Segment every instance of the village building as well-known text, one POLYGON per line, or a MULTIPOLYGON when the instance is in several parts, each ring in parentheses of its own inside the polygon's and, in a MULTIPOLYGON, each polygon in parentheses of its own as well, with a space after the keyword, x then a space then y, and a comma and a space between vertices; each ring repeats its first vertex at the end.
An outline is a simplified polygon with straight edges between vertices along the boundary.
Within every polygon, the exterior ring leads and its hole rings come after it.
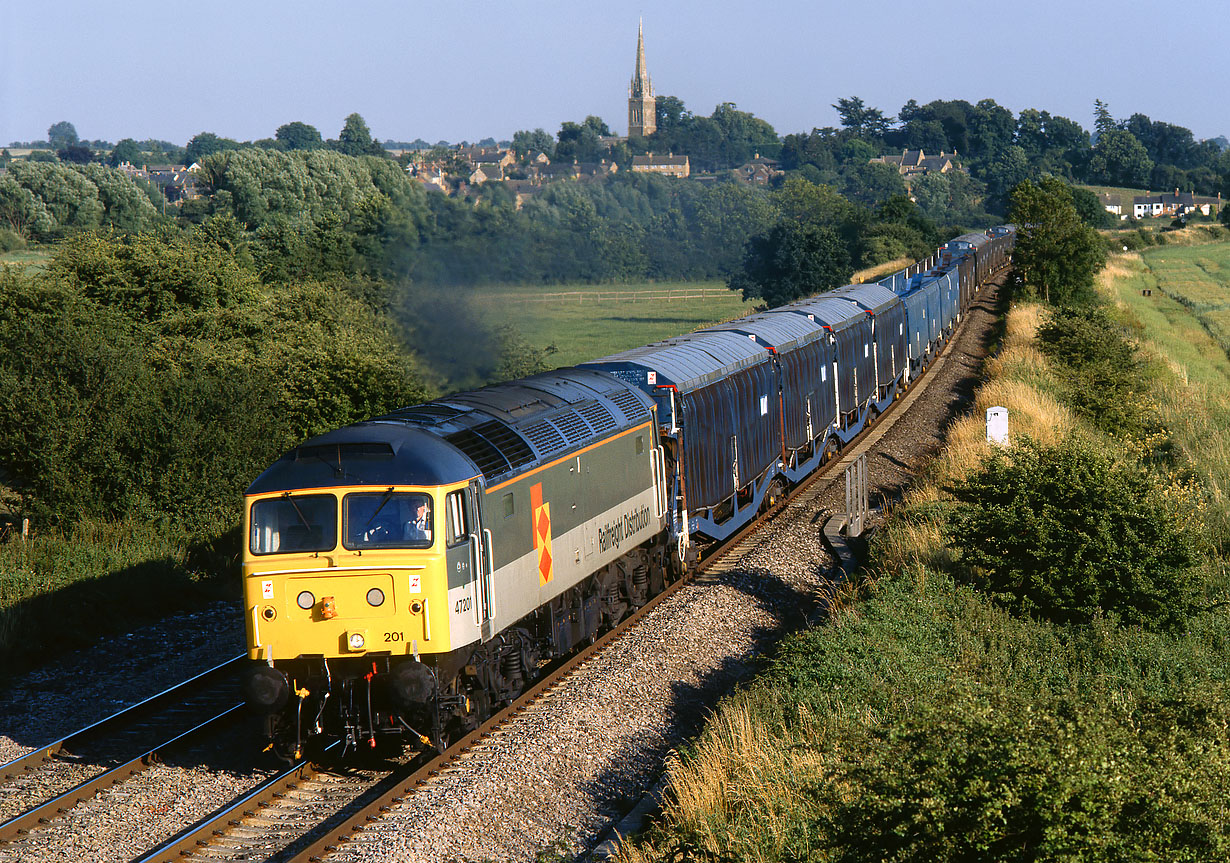
POLYGON ((682 178, 690 176, 690 164, 688 155, 677 156, 671 153, 665 156, 650 154, 633 156, 631 167, 632 172, 653 173, 682 178))
POLYGON ((1107 193, 1100 193, 1098 197, 1101 205, 1105 211, 1121 219, 1125 219, 1126 215, 1122 211, 1122 204, 1121 200, 1118 196, 1107 193))
POLYGON ((937 156, 927 156, 922 148, 915 150, 903 150, 900 156, 892 155, 887 155, 870 159, 870 163, 887 164, 896 167, 901 175, 907 175, 932 172, 943 173, 948 173, 954 170, 964 170, 956 160, 957 156, 956 150, 950 153, 942 152, 937 156))
POLYGON ((1138 219, 1147 217, 1182 216, 1197 212, 1206 216, 1213 215, 1220 211, 1221 203, 1220 192, 1216 198, 1195 196, 1192 192, 1182 193, 1176 188, 1173 194, 1166 194, 1137 196, 1133 197, 1133 217, 1138 219))
POLYGON ((761 157, 758 152, 751 160, 736 168, 734 172, 738 179, 750 185, 767 186, 776 177, 783 176, 785 172, 780 169, 778 160, 761 157))

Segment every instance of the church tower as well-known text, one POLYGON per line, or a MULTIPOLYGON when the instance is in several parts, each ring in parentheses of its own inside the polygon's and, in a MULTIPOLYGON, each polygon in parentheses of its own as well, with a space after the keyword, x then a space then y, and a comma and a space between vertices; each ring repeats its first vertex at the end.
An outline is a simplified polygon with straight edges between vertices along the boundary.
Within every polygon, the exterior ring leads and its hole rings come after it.
POLYGON ((638 27, 638 42, 635 69, 629 90, 628 117, 628 137, 652 135, 656 130, 656 103, 651 80, 647 72, 644 54, 642 22, 638 27))

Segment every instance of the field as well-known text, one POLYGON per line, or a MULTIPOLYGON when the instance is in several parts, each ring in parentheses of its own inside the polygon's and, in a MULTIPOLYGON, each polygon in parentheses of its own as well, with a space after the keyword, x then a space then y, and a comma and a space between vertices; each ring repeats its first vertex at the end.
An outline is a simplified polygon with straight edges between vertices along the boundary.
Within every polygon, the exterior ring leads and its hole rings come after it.
POLYGON ((1144 327, 1147 337, 1185 381, 1193 381, 1230 393, 1230 243, 1185 246, 1170 246, 1151 249, 1138 256, 1127 255, 1113 259, 1110 270, 1116 300, 1128 308, 1144 327))
MULTIPOLYGON (((560 368, 676 336, 751 313, 758 303, 743 301, 721 281, 700 282, 667 282, 608 285, 564 285, 539 288, 523 286, 499 286, 474 289, 471 300, 491 325, 509 324, 535 348, 554 344, 557 349, 550 361, 560 368)), ((854 273, 852 282, 870 282, 907 266, 913 261, 901 259, 854 273)))
POLYGON ((711 282, 604 285, 565 285, 548 288, 496 287, 476 289, 473 301, 492 325, 510 324, 535 348, 554 344, 558 351, 549 359, 557 366, 571 365, 692 331, 705 326, 751 313, 756 303, 744 303, 737 292, 728 290, 722 282, 711 282))
POLYGON ((43 250, 21 250, 0 254, 0 265, 20 265, 38 268, 45 266, 50 257, 50 253, 43 250))

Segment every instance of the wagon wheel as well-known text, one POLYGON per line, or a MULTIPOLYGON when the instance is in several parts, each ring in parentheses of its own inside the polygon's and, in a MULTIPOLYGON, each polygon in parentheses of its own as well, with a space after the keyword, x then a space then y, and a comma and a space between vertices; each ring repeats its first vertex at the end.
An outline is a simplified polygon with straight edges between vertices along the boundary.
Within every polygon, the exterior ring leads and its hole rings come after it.
POLYGON ((836 439, 831 437, 826 442, 822 458, 822 463, 827 463, 833 459, 837 454, 839 447, 836 439))
POLYGON ((773 479, 767 489, 760 508, 760 512, 766 512, 776 507, 785 496, 785 488, 784 484, 780 478, 773 479))

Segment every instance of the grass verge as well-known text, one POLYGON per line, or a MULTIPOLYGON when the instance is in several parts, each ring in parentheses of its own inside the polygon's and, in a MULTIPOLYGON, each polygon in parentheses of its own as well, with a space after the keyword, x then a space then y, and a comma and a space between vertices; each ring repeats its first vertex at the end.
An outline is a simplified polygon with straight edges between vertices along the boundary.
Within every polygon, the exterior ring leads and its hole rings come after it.
POLYGON ((99 637, 220 599, 238 599, 238 529, 204 543, 147 522, 83 522, 69 533, 33 534, 27 541, 17 536, 0 545, 0 675, 21 671, 59 653, 85 647, 99 637))

